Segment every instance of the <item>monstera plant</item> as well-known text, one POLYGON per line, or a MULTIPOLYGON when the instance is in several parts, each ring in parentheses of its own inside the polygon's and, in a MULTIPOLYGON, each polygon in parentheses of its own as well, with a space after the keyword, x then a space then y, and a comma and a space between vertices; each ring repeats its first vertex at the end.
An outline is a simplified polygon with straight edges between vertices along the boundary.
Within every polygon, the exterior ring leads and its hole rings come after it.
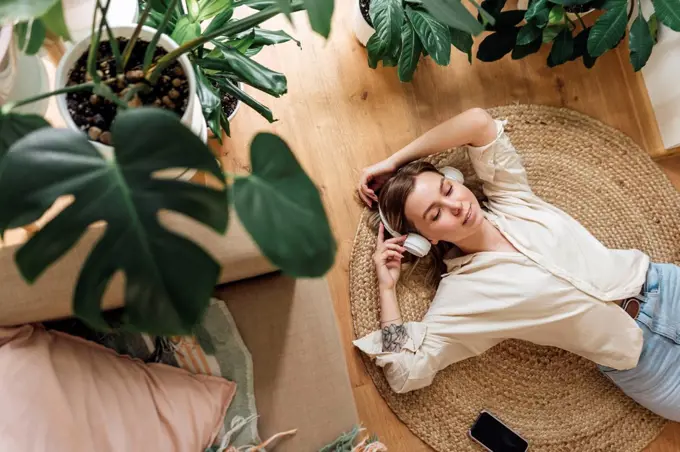
MULTIPOLYGON (((224 174, 205 143, 183 124, 174 112, 160 107, 135 105, 135 95, 154 92, 156 84, 181 56, 218 37, 234 35, 251 30, 261 22, 276 15, 305 9, 303 0, 268 2, 260 11, 244 19, 230 19, 164 55, 157 55, 133 74, 137 82, 126 87, 126 58, 135 51, 140 25, 126 44, 109 55, 118 75, 108 79, 98 70, 100 41, 106 32, 113 39, 104 15, 111 0, 97 5, 92 27, 93 32, 86 60, 88 82, 70 85, 16 103, 3 105, 0 111, 0 236, 7 230, 34 222, 59 199, 70 199, 66 206, 16 252, 16 262, 22 276, 31 284, 78 242, 90 226, 103 223, 103 231, 83 264, 74 290, 73 307, 76 315, 100 330, 114 327, 160 335, 189 334, 200 321, 218 277, 220 265, 196 243, 166 228, 158 219, 161 209, 180 213, 218 232, 226 232, 231 205, 265 256, 285 272, 295 277, 313 277, 323 275, 333 264, 336 247, 318 191, 298 163, 286 143, 274 134, 260 133, 251 141, 251 174, 224 174), (53 129, 42 117, 17 113, 14 108, 50 96, 85 92, 92 105, 108 105, 117 111, 106 140, 109 148, 77 129, 53 129), (102 315, 100 306, 104 292, 116 272, 125 273, 125 305, 114 317, 102 315), (216 184, 202 185, 161 174, 164 169, 191 168, 212 176, 216 184)), ((53 7, 54 1, 5 0, 0 8, 1 20, 27 20, 31 14, 42 17, 43 9, 53 7)), ((151 47, 157 44, 162 32, 158 31, 145 46, 146 55, 155 55, 151 47)), ((177 0, 170 0, 163 20, 166 24, 177 0)), ((332 8, 332 1, 316 0, 315 7, 332 8)), ((198 2, 207 9, 212 0, 198 2)))
POLYGON ((36 54, 42 46, 48 32, 50 32, 55 36, 69 40, 69 32, 65 22, 61 1, 45 1, 37 0, 33 2, 23 2, 30 4, 17 7, 16 2, 0 2, 0 17, 11 17, 18 20, 14 25, 14 31, 19 49, 29 55, 36 54))
POLYGON ((506 20, 503 27, 489 27, 493 32, 480 43, 477 58, 483 61, 495 61, 512 52, 512 59, 519 59, 536 52, 544 45, 552 45, 547 64, 552 67, 581 58, 586 67, 591 68, 600 56, 624 42, 629 22, 628 42, 630 50, 630 61, 634 71, 639 71, 647 63, 657 39, 659 22, 676 31, 680 31, 680 3, 676 1, 656 0, 651 1, 655 11, 646 18, 643 14, 641 2, 637 0, 531 0, 527 10, 501 11, 505 4, 505 0, 486 0, 481 6, 497 18, 512 14, 512 20, 506 20), (587 26, 581 15, 594 10, 603 11, 592 26, 587 26))

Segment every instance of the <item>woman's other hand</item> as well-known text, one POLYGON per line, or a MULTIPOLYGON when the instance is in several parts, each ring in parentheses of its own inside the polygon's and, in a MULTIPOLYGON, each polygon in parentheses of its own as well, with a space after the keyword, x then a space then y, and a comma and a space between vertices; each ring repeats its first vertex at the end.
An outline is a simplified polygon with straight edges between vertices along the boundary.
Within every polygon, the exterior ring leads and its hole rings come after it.
POLYGON ((368 167, 364 168, 357 188, 360 198, 366 203, 368 207, 371 207, 373 201, 378 202, 378 198, 376 192, 392 175, 397 169, 396 165, 392 163, 390 159, 386 159, 368 167))
POLYGON ((401 268, 401 261, 403 258, 403 254, 406 250, 402 245, 406 238, 405 236, 384 240, 384 227, 382 222, 379 227, 376 250, 374 256, 374 261, 380 290, 392 290, 395 288, 400 276, 401 268))

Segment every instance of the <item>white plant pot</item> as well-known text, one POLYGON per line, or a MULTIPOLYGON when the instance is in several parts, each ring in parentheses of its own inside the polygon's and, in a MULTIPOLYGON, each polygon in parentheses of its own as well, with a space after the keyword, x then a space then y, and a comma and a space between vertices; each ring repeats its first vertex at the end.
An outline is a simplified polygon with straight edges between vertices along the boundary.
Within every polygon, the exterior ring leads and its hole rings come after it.
POLYGON ((354 2, 353 31, 358 41, 365 47, 370 37, 374 34, 375 30, 365 19, 362 14, 358 0, 350 0, 354 2))
POLYGON ((11 24, 0 27, 0 104, 4 104, 8 100, 16 79, 17 74, 16 65, 16 49, 13 38, 13 28, 11 24))
MULTIPOLYGON (((187 78, 190 93, 185 113, 180 120, 205 143, 207 143, 207 130, 196 91, 196 80, 194 71, 187 56, 182 54, 177 60, 180 64, 187 78)), ((69 74, 82 54, 88 50, 90 42, 89 35, 79 41, 69 48, 61 59, 56 72, 55 87, 58 89, 66 86, 69 74)), ((81 131, 71 117, 67 105, 66 93, 56 97, 58 109, 68 128, 77 131, 81 131)), ((118 37, 130 38, 135 30, 136 25, 112 27, 113 34, 118 37)), ((169 52, 179 47, 177 43, 164 34, 160 38, 158 45, 169 52)), ((173 170, 173 172, 163 172, 165 177, 170 177, 171 173, 182 179, 190 179, 197 172, 193 170, 173 170)), ((157 30, 150 27, 143 26, 139 38, 150 42, 157 30)), ((107 157, 112 156, 113 148, 97 142, 91 142, 107 157)))
MULTIPOLYGON (((230 123, 236 115, 242 103, 242 101, 237 99, 236 107, 235 107, 233 112, 227 117, 227 121, 230 123)), ((202 114, 202 111, 201 113, 204 123, 205 123, 208 135, 212 138, 216 138, 215 135, 209 127, 205 118, 202 114)), ((243 83, 239 81, 238 86, 241 89, 243 89, 243 83)), ((220 108, 222 108, 220 103, 219 109, 220 108)), ((221 135, 224 136, 224 134, 221 135)), ((219 140, 222 141, 224 140, 219 140)))
MULTIPOLYGON (((92 18, 97 0, 61 0, 65 22, 72 40, 76 42, 90 35, 92 18)), ((106 15, 109 26, 113 27, 135 23, 138 15, 139 9, 138 0, 114 0, 112 3, 106 15)))
POLYGON ((236 115, 242 103, 241 100, 237 100, 237 102, 236 106, 233 111, 228 117, 227 119, 230 123, 232 120, 236 115))
MULTIPOLYGON (((13 37, 13 28, 10 24, 0 28, 0 105, 7 103, 19 101, 49 91, 49 79, 42 61, 39 55, 27 55, 19 50, 13 37)), ((12 109, 16 112, 43 116, 47 110, 50 100, 46 98, 12 109)))
MULTIPOLYGON (((231 123, 232 120, 236 115, 242 103, 242 101, 237 99, 236 107, 235 107, 233 112, 227 117, 227 121, 231 123)), ((238 85, 239 89, 243 89, 243 83, 239 81, 238 85)), ((211 130, 210 132, 211 136, 215 136, 213 135, 211 130)), ((205 122, 205 116, 204 118, 203 116, 204 120, 205 122)), ((207 126, 207 121, 206 123, 206 128, 207 126)), ((209 127, 208 130, 210 130, 209 127)), ((221 109, 221 104, 220 107, 221 109)))

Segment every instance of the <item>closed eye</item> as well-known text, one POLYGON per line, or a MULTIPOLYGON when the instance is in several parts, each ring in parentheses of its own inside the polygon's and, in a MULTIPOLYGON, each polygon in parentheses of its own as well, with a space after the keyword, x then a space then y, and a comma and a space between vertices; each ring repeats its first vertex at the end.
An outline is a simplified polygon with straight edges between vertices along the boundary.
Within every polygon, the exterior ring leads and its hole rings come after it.
POLYGON ((451 185, 448 190, 446 194, 446 196, 450 196, 452 194, 453 190, 453 186, 451 185))
POLYGON ((441 208, 438 208, 437 211, 437 213, 433 216, 432 221, 437 221, 440 217, 441 212, 441 208))

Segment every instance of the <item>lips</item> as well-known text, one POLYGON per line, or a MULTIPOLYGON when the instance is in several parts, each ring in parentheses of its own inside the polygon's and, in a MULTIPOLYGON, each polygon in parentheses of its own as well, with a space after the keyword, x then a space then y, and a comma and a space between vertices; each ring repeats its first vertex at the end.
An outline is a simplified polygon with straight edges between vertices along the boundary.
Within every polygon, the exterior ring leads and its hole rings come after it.
POLYGON ((464 225, 468 222, 471 217, 472 213, 472 205, 470 202, 467 213, 464 220, 462 224, 464 225))

